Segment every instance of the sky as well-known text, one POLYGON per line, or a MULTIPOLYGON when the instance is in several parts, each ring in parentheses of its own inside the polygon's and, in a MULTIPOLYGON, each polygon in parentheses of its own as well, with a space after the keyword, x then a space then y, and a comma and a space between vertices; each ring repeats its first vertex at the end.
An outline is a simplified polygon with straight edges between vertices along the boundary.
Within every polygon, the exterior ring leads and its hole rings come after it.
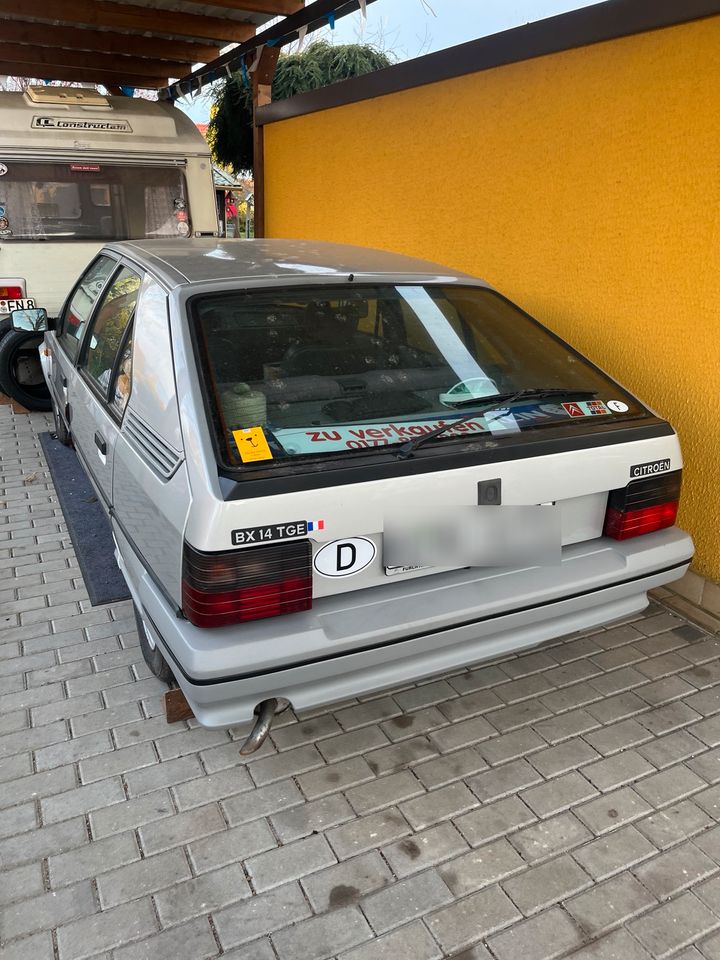
MULTIPOLYGON (((599 0, 376 0, 367 6, 367 19, 364 23, 359 14, 346 17, 338 21, 334 30, 319 31, 314 37, 323 36, 332 43, 373 43, 399 60, 406 60, 530 22, 593 4, 599 0)), ((209 113, 208 97, 197 95, 191 104, 178 103, 196 122, 207 122, 209 113)))

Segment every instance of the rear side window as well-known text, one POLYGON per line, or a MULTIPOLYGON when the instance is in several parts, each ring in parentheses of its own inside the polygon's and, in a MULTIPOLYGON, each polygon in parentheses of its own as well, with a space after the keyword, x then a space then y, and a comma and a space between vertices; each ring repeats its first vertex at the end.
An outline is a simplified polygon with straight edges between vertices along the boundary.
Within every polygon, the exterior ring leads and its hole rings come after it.
POLYGON ((351 455, 370 448, 390 447, 422 435, 478 409, 478 415, 441 434, 437 442, 447 444, 476 435, 489 435, 501 442, 517 434, 552 426, 575 430, 577 425, 645 414, 641 405, 573 350, 499 294, 480 286, 391 285, 350 285, 202 294, 190 300, 194 332, 221 459, 228 465, 267 469, 272 462, 340 454, 351 455), (552 396, 510 404, 509 415, 500 415, 504 405, 491 406, 492 397, 507 398, 522 390, 551 390, 552 396))
POLYGON ((84 359, 82 364, 90 378, 96 383, 104 395, 107 395, 116 359, 127 327, 133 315, 141 281, 140 275, 128 267, 123 267, 113 279, 96 310, 88 336, 84 359))
POLYGON ((96 301, 110 276, 117 266, 117 260, 101 256, 92 263, 77 285, 61 319, 59 334, 59 341, 71 358, 75 360, 89 318, 96 301))

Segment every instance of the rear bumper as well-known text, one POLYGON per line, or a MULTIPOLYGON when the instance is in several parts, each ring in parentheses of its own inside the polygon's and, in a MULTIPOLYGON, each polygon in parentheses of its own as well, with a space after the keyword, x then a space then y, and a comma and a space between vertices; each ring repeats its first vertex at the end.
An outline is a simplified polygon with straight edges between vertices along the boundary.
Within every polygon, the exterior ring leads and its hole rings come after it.
POLYGON ((317 601, 313 611, 219 630, 200 630, 177 616, 116 531, 126 579, 150 631, 164 653, 198 720, 206 726, 225 727, 251 720, 256 704, 269 697, 286 697, 296 710, 308 709, 462 667, 639 612, 647 605, 647 591, 681 577, 687 569, 693 550, 691 538, 677 527, 623 543, 600 539, 564 549, 562 566, 509 571, 476 568, 409 580, 317 601))

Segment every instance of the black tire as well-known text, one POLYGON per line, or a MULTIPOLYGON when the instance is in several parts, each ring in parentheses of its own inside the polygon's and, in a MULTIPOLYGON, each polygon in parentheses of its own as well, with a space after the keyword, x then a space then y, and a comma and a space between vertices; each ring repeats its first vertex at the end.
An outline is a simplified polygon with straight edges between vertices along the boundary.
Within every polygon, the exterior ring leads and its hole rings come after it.
POLYGON ((29 410, 51 411, 52 405, 49 391, 43 377, 37 349, 43 340, 44 334, 17 330, 11 330, 0 342, 0 390, 29 410), (28 360, 33 369, 33 382, 23 382, 20 376, 19 362, 28 360), (34 367, 36 360, 40 379, 34 367))
POLYGON ((11 320, 9 317, 0 321, 0 340, 2 340, 6 334, 10 332, 13 329, 11 320))
POLYGON ((159 649, 149 638, 140 614, 137 607, 133 604, 141 651, 144 659, 152 673, 159 679, 167 684, 171 684, 174 680, 174 676, 164 657, 159 649))
POLYGON ((70 431, 66 425, 58 408, 54 400, 52 400, 52 408, 56 439, 67 447, 73 447, 73 441, 70 431))

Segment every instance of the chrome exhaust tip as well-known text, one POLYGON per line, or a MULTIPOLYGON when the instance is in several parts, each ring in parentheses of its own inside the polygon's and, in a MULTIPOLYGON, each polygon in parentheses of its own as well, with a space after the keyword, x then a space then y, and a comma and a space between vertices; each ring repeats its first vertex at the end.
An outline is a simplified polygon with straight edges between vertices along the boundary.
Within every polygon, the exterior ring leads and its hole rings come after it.
POLYGON ((244 742, 239 752, 242 757, 252 754, 262 746, 268 735, 275 716, 288 708, 289 703, 286 699, 270 698, 263 701, 256 706, 254 712, 257 717, 254 727, 244 742))

